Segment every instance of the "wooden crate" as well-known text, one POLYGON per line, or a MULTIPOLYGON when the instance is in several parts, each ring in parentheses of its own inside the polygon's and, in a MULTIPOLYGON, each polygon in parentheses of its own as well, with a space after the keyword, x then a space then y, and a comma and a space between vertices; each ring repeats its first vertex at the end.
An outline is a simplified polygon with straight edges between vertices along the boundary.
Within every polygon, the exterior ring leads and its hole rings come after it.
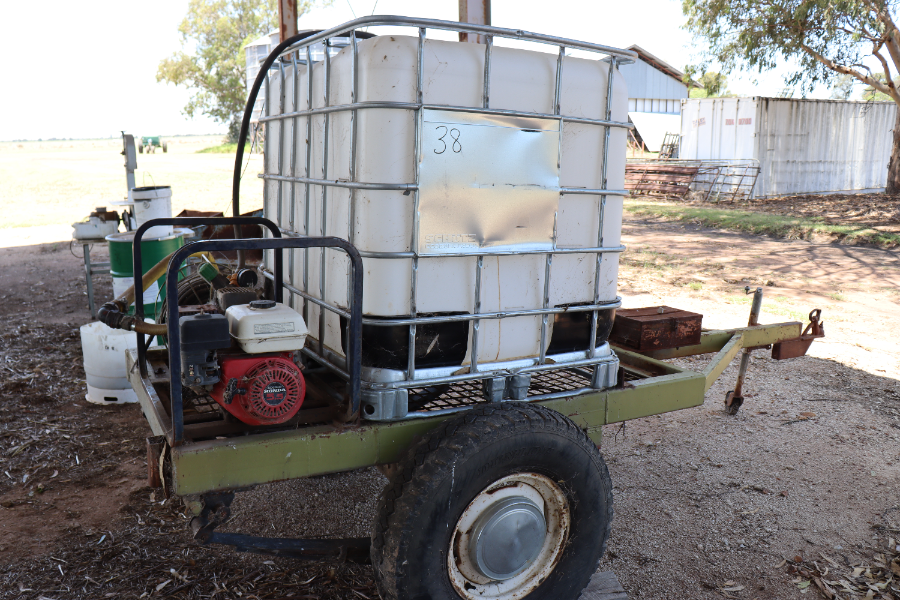
POLYGON ((641 352, 700 344, 702 315, 666 306, 618 310, 609 340, 613 344, 629 349, 641 352))

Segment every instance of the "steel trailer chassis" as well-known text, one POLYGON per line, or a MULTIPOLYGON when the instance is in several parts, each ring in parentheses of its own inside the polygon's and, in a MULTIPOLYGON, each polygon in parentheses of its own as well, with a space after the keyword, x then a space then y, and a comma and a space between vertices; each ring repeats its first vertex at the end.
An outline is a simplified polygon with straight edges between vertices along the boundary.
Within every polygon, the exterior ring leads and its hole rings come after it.
MULTIPOLYGON (((173 255, 167 271, 169 346, 179 348, 178 327, 177 276, 183 260, 195 252, 226 250, 275 249, 274 297, 281 299, 281 249, 328 246, 346 251, 353 266, 353 303, 350 307, 347 384, 341 422, 334 422, 335 413, 318 413, 318 422, 279 429, 245 428, 239 432, 205 424, 185 424, 179 359, 166 348, 149 348, 151 338, 138 333, 138 349, 126 354, 128 375, 155 438, 148 438, 148 473, 151 486, 163 487, 167 496, 182 496, 194 516, 190 524, 198 542, 231 545, 237 550, 306 559, 367 560, 369 538, 321 540, 270 538, 214 531, 230 517, 229 507, 235 492, 265 483, 397 463, 413 442, 464 410, 492 403, 459 393, 460 404, 452 409, 392 422, 363 421, 360 417, 360 348, 362 280, 361 258, 352 244, 338 238, 280 238, 280 231, 268 219, 248 217, 216 219, 220 224, 256 224, 270 228, 274 238, 199 241, 187 244, 173 255)), ((725 399, 726 411, 734 415, 742 402, 741 389, 751 350, 770 348, 775 359, 803 356, 814 339, 824 336, 819 310, 812 311, 805 330, 800 322, 757 325, 763 290, 756 289, 748 327, 725 330, 704 330, 699 344, 641 354, 621 348, 614 348, 621 365, 617 386, 602 390, 590 388, 591 372, 575 367, 543 374, 569 390, 506 403, 537 404, 569 418, 598 447, 602 436, 601 426, 701 405, 707 392, 731 361, 743 351, 740 371, 735 388, 725 399), (668 364, 664 359, 713 353, 709 364, 700 372, 668 364)), ((149 227, 162 224, 201 225, 211 221, 205 218, 156 219, 141 226, 136 233, 134 250, 135 268, 140 269, 140 238, 149 227)), ((136 315, 143 316, 142 294, 136 294, 136 315)))

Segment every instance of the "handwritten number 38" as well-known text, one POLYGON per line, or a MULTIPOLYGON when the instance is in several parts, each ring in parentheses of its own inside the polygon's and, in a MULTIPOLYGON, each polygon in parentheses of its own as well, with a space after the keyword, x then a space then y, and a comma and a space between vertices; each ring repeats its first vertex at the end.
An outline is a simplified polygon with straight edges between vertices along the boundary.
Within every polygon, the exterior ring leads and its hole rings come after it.
POLYGON ((437 126, 435 130, 444 129, 443 135, 438 140, 442 142, 443 146, 441 150, 434 149, 433 151, 437 154, 443 154, 447 148, 447 143, 444 139, 447 135, 449 133, 453 141, 451 147, 452 150, 455 154, 461 152, 462 148, 461 144, 459 140, 460 136, 460 131, 455 128, 449 129, 445 126, 437 126))

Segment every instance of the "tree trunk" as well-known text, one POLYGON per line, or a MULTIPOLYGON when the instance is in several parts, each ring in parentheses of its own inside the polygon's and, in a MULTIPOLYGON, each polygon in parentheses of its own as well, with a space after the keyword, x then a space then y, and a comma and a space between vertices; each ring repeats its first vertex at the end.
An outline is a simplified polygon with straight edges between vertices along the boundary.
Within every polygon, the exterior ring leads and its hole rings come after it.
POLYGON ((897 117, 893 131, 891 156, 889 161, 885 194, 900 194, 900 106, 898 106, 897 113, 897 117))

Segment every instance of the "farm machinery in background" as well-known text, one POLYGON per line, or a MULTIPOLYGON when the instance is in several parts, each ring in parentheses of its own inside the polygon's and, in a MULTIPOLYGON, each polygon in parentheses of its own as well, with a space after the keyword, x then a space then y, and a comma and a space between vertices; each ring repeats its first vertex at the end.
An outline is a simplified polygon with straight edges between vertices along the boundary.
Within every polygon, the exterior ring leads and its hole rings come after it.
POLYGON ((160 148, 164 154, 167 152, 167 142, 160 136, 142 136, 138 143, 138 152, 142 154, 146 152, 147 154, 154 153, 160 148))

